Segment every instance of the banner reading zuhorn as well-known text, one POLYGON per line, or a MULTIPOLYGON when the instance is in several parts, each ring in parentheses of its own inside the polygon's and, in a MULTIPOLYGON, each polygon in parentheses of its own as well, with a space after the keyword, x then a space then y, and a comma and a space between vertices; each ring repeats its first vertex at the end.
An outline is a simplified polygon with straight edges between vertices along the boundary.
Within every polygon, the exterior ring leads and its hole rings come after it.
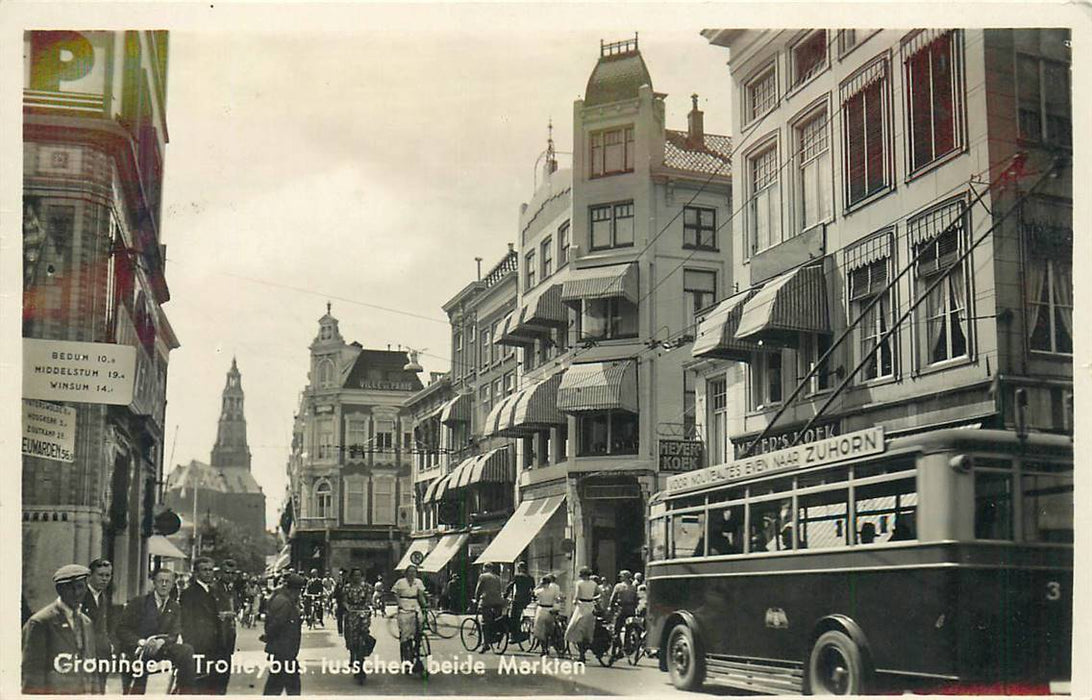
POLYGON ((133 401, 136 349, 130 345, 35 339, 23 339, 23 398, 32 399, 117 405, 129 405, 133 401))

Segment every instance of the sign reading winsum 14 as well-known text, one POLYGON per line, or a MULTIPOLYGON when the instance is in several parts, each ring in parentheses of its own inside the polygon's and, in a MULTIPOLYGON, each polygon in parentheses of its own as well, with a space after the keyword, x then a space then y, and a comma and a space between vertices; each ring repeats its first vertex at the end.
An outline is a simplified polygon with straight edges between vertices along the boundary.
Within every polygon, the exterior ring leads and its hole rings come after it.
POLYGON ((34 399, 118 405, 129 405, 133 400, 134 379, 136 362, 136 349, 130 345, 34 339, 26 338, 23 342, 23 398, 34 399))
POLYGON ((876 427, 784 449, 695 471, 669 476, 666 485, 667 493, 676 493, 778 472, 823 465, 883 452, 885 448, 883 427, 876 427))

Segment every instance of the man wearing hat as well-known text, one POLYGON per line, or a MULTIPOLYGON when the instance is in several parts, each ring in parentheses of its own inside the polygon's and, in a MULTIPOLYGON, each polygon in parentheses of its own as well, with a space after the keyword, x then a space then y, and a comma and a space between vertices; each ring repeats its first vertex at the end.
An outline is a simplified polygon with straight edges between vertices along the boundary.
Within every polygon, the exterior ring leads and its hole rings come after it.
POLYGON ((303 576, 291 572, 287 577, 286 584, 275 591, 269 602, 264 631, 265 649, 270 658, 271 663, 263 693, 265 695, 280 695, 283 691, 290 695, 300 695, 301 689, 299 668, 297 659, 300 647, 302 622, 299 609, 300 594, 306 582, 303 576))
POLYGON ((22 644, 22 693, 27 694, 78 694, 101 693, 97 674, 83 669, 79 662, 83 659, 95 659, 97 655, 92 621, 79 610, 87 589, 87 580, 91 571, 82 565, 71 564, 59 568, 52 578, 59 598, 41 609, 29 619, 23 629, 22 644))
MULTIPOLYGON (((152 572, 153 591, 130 600, 120 618, 116 634, 122 650, 134 659, 140 653, 145 660, 169 660, 177 670, 176 684, 179 694, 190 694, 194 693, 195 665, 193 648, 188 644, 178 642, 181 632, 181 611, 179 603, 169 595, 175 583, 174 571, 160 567, 152 572)), ((123 679, 127 693, 144 694, 148 675, 143 674, 123 679)))

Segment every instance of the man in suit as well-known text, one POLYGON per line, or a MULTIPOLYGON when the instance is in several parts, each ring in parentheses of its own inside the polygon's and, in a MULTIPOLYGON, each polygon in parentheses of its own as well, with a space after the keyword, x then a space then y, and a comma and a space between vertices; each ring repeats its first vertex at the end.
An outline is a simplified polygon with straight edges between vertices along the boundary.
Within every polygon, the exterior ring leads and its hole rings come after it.
POLYGON ((300 593, 305 584, 305 579, 297 574, 289 574, 285 585, 276 590, 269 602, 264 631, 265 649, 270 658, 270 671, 263 691, 263 695, 280 695, 282 691, 289 695, 301 695, 300 670, 297 659, 300 647, 302 622, 300 612, 300 593))
POLYGON ((85 566, 71 564, 60 568, 52 577, 59 598, 30 617, 23 629, 22 648, 22 693, 27 694, 78 694, 101 693, 96 673, 85 670, 78 664, 81 659, 96 659, 95 637, 91 620, 79 610, 87 589, 86 582, 90 572, 85 566))
MULTIPOLYGON (((90 575, 87 580, 87 592, 82 603, 81 610, 92 622, 96 644, 98 659, 110 659, 117 650, 113 636, 114 632, 114 614, 110 598, 109 585, 112 579, 112 562, 100 558, 92 561, 89 565, 90 575)), ((99 673, 100 691, 104 691, 107 673, 104 671, 99 673)))
MULTIPOLYGON (((159 661, 168 660, 177 668, 176 686, 180 694, 194 694, 195 665, 193 648, 188 644, 179 642, 181 631, 181 610, 178 602, 169 596, 175 581, 175 574, 168 569, 156 568, 152 574, 153 590, 145 595, 138 596, 129 601, 119 620, 116 635, 120 648, 133 659, 140 651, 146 661, 152 660, 159 661)), ((144 694, 148 676, 142 673, 123 679, 125 693, 144 694)))
POLYGON ((230 661, 235 645, 234 613, 231 594, 214 580, 214 564, 211 558, 199 557, 194 561, 194 579, 181 595, 182 621, 182 635, 185 642, 193 647, 194 653, 200 657, 198 691, 202 694, 225 694, 230 678, 230 661))

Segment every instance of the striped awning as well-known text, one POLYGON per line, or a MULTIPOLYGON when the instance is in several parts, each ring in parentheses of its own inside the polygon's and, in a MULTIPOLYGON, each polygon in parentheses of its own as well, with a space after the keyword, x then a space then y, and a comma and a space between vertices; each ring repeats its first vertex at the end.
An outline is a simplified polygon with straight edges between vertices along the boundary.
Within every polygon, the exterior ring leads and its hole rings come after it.
POLYGON ((419 552, 423 557, 428 555, 438 542, 436 538, 419 538, 412 541, 395 568, 396 571, 402 571, 413 562, 414 557, 413 554, 419 552))
POLYGON ((570 367, 565 374, 558 389, 557 408, 565 413, 619 409, 637 413, 638 409, 636 367, 636 360, 622 360, 621 361, 575 364, 570 367))
POLYGON ((468 532, 458 534, 444 535, 436 546, 426 557, 419 567, 419 571, 429 573, 436 573, 445 567, 450 561, 463 547, 469 536, 468 532))
POLYGON ((569 278, 564 281, 560 301, 567 303, 576 303, 586 299, 598 299, 622 297, 637 305, 639 299, 638 288, 638 272, 636 263, 571 270, 569 278))
POLYGON ((541 334, 549 332, 551 328, 568 328, 568 313, 561 300, 562 290, 562 284, 553 284, 527 296, 520 311, 518 323, 513 330, 518 335, 541 334))
POLYGON ((464 488, 481 482, 500 483, 514 483, 514 477, 508 447, 503 447, 492 450, 466 460, 454 471, 447 490, 464 488))
POLYGON ((462 394, 445 404, 440 414, 440 423, 447 424, 458 422, 470 422, 470 411, 472 398, 470 394, 462 394))
POLYGON ((497 435, 514 437, 567 424, 567 419, 557 408, 558 388, 562 380, 562 373, 559 372, 546 379, 514 393, 501 401, 487 417, 483 431, 484 435, 497 435))
POLYGON ((535 344, 536 340, 534 336, 530 336, 525 333, 516 332, 516 329, 519 324, 519 320, 522 309, 517 309, 506 316, 504 320, 498 328, 498 332, 492 341, 496 345, 519 346, 531 345, 535 344))
POLYGON ((827 295, 824 275, 821 265, 810 265, 787 272, 768 283, 744 305, 740 321, 734 339, 754 342, 759 341, 781 347, 796 347, 799 343, 799 333, 831 333, 827 310, 827 295))
POLYGON ((475 565, 492 562, 510 563, 516 560, 564 502, 565 495, 539 499, 524 500, 489 545, 475 561, 475 565))
POLYGON ((176 547, 167 537, 160 535, 152 535, 148 540, 148 554, 155 556, 182 559, 188 558, 188 556, 176 547))
POLYGON ((422 500, 423 503, 429 503, 438 502, 444 488, 446 488, 445 483, 451 475, 450 472, 439 477, 430 483, 426 490, 422 500))
POLYGON ((750 289, 734 295, 720 302, 699 324, 692 350, 692 357, 712 357, 747 362, 758 348, 754 343, 738 340, 734 336, 740 321, 745 303, 757 293, 757 289, 750 289))

